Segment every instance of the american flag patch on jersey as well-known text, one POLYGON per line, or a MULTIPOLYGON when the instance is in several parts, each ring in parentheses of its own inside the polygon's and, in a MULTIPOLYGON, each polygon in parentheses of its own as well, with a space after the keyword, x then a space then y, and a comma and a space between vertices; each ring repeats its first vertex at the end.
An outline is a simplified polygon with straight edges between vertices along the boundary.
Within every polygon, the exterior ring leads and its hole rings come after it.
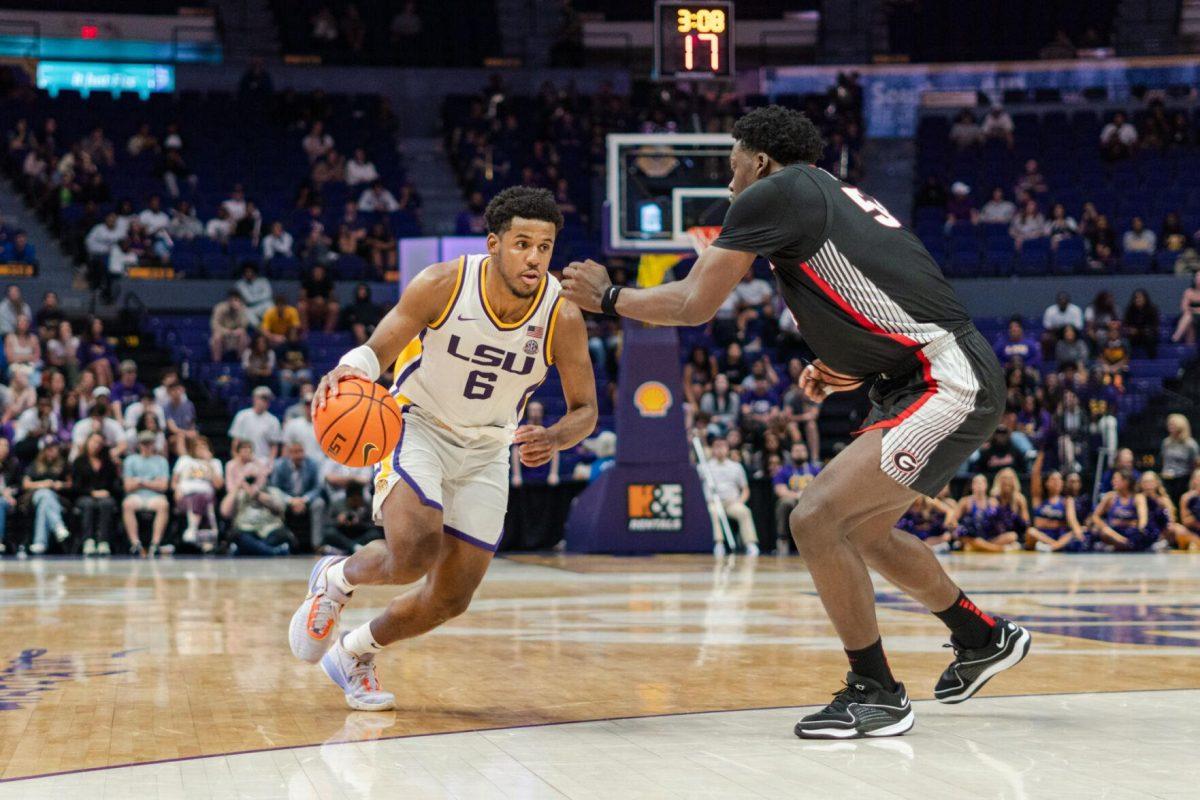
POLYGON ((544 333, 544 326, 529 325, 527 329, 527 335, 532 338, 539 339, 543 337, 544 333))

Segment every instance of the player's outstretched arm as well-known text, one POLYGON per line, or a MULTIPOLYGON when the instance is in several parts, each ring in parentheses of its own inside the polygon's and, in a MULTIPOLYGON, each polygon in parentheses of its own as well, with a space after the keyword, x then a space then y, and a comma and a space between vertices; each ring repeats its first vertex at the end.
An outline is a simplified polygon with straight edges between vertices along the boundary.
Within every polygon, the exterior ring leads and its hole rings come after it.
POLYGON ((405 346, 426 327, 436 321, 451 301, 458 276, 458 261, 437 263, 426 268, 415 277, 404 290, 397 304, 383 317, 366 343, 347 354, 335 368, 322 377, 314 393, 313 404, 314 412, 326 404, 327 397, 337 396, 339 381, 349 377, 358 377, 375 381, 382 369, 396 360, 405 346))
MULTIPOLYGON (((643 289, 622 288, 616 301, 615 310, 621 316, 655 324, 682 326, 699 325, 710 320, 753 263, 755 254, 710 246, 703 253, 683 280, 643 289)), ((605 267, 589 259, 584 262, 573 262, 564 270, 562 283, 565 296, 586 311, 600 312, 605 293, 611 284, 605 267)))
POLYGON ((598 412, 594 375, 587 343, 587 331, 582 314, 576 306, 568 302, 563 304, 559 311, 554 330, 551 354, 560 374, 567 412, 559 421, 547 428, 529 425, 519 427, 514 436, 514 442, 519 446, 521 464, 532 468, 549 462, 557 452, 573 447, 589 435, 595 428, 598 412))

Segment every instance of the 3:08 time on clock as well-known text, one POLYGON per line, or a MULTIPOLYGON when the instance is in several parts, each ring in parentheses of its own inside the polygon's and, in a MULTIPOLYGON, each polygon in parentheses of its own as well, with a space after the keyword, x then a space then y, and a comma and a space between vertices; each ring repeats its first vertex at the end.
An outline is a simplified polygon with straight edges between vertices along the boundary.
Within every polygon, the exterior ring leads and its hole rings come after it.
POLYGON ((655 50, 654 77, 661 79, 719 79, 732 77, 734 73, 733 1, 717 0, 710 2, 682 2, 678 0, 657 0, 655 7, 655 50))

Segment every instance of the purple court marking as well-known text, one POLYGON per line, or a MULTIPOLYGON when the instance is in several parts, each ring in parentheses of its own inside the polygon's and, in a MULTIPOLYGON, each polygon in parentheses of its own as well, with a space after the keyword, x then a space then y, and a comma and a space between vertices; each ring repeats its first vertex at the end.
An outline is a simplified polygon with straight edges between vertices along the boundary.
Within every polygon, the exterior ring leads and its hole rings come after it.
MULTIPOLYGON (((756 707, 605 717, 560 721, 552 721, 519 725, 470 728, 459 730, 424 733, 399 734, 368 739, 288 745, 153 760, 84 768, 10 778, 0 778, 0 784, 84 773, 190 761, 207 758, 217 758, 315 747, 399 740, 423 737, 445 736, 459 734, 531 729, 551 726, 647 719, 754 711, 768 711, 805 708, 814 706, 768 706, 756 707)), ((1019 697, 1046 696, 1064 696, 1118 693, 1125 694, 1182 691, 1194 691, 1196 689, 1160 688, 1134 690, 1061 692, 1042 695, 1025 694, 993 695, 971 698, 976 701, 1019 697)), ((935 702, 930 698, 920 702, 935 702)), ((804 740, 797 739, 802 745, 804 740)))

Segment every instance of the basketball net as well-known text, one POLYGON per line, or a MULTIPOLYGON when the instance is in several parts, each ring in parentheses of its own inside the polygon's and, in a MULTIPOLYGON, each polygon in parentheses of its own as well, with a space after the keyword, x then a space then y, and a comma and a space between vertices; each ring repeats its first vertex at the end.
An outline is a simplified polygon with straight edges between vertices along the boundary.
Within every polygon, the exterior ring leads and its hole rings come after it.
POLYGON ((721 226, 718 225, 714 226, 696 226, 686 229, 697 255, 702 254, 715 240, 721 232, 721 226))

